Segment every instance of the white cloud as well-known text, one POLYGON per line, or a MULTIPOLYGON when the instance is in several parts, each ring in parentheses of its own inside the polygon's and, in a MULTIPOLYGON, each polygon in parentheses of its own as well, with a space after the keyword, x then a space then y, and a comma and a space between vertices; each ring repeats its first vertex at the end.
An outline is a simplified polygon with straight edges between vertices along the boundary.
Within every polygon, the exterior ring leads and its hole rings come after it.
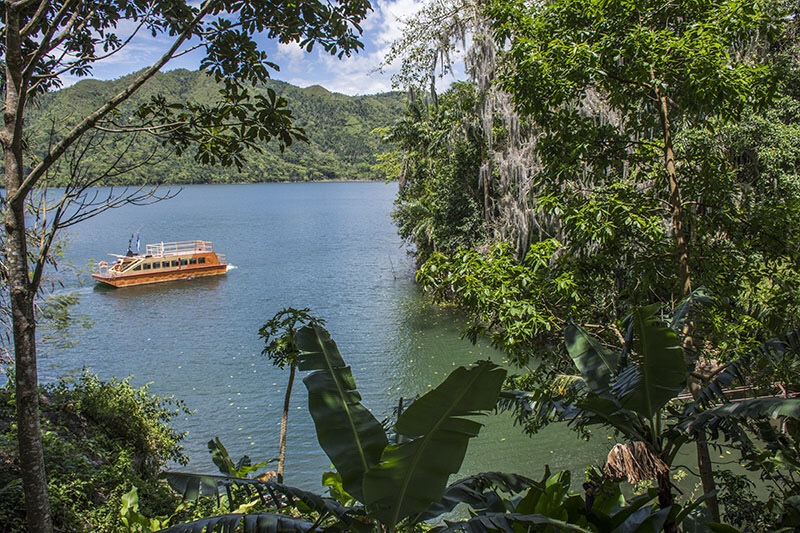
MULTIPOLYGON (((303 87, 318 84, 332 91, 348 94, 370 94, 391 90, 390 76, 392 68, 386 73, 377 72, 392 42, 401 37, 405 19, 417 12, 423 3, 419 0, 374 0, 373 9, 362 24, 364 49, 360 53, 341 59, 329 55, 317 47, 310 54, 295 44, 282 44, 275 42, 267 44, 269 59, 280 66, 281 70, 273 74, 274 78, 303 87)), ((152 38, 147 33, 135 38, 128 47, 94 67, 93 77, 99 79, 114 79, 151 65, 170 44, 166 38, 152 38)), ((185 68, 196 69, 199 64, 200 52, 176 59, 169 63, 167 69, 185 68)), ((121 26, 118 32, 120 36, 129 34, 134 28, 121 26)), ((78 81, 73 77, 63 76, 66 85, 78 81)))
POLYGON ((275 54, 276 62, 280 64, 282 62, 294 62, 303 60, 307 53, 296 43, 291 43, 287 44, 277 43, 277 49, 275 54))
POLYGON ((381 12, 381 23, 380 30, 374 38, 374 42, 381 48, 387 48, 394 41, 400 38, 407 19, 418 11, 422 7, 423 3, 418 0, 398 0, 394 1, 386 0, 376 0, 376 11, 381 12))

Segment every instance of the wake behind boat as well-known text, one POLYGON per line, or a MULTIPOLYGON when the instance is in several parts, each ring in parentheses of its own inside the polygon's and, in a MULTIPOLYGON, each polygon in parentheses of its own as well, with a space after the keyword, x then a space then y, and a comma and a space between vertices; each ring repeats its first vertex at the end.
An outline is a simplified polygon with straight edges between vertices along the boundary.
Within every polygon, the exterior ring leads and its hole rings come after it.
POLYGON ((121 287, 163 282, 196 277, 220 275, 225 274, 228 266, 224 255, 214 252, 212 242, 199 240, 192 241, 166 242, 146 245, 145 255, 134 253, 129 246, 127 255, 109 254, 117 260, 113 262, 99 261, 97 272, 92 273, 92 278, 99 282, 115 287, 121 287))

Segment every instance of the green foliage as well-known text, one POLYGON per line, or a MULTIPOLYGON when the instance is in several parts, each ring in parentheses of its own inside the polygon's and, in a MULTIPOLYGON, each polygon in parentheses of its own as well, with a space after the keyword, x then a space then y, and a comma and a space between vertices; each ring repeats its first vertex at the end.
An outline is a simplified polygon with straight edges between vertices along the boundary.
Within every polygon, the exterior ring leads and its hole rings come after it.
POLYGON ((213 461, 223 475, 238 478, 247 478, 254 474, 260 469, 274 461, 272 460, 252 464, 250 457, 246 455, 242 456, 239 460, 234 463, 227 450, 217 436, 213 440, 209 441, 208 446, 213 461))
POLYGON ((465 417, 481 414, 493 409, 506 372, 487 360, 469 369, 461 367, 452 372, 443 383, 414 402, 399 416, 394 428, 396 433, 405 437, 399 444, 391 444, 385 447, 378 463, 371 466, 363 478, 363 489, 368 510, 385 524, 396 524, 407 517, 419 514, 441 498, 450 475, 458 471, 464 459, 470 438, 477 436, 482 424, 465 417))
POLYGON ((677 334, 671 327, 658 324, 658 320, 654 314, 658 309, 658 305, 649 309, 637 309, 632 312, 630 318, 631 328, 635 334, 631 348, 633 352, 631 358, 634 362, 618 372, 612 390, 620 399, 623 407, 631 410, 646 418, 651 418, 680 393, 684 390, 689 375, 680 341, 677 334))
MULTIPOLYGON (((247 487, 255 491, 250 497, 264 507, 245 509, 244 500, 230 501, 229 508, 238 505, 245 515, 224 514, 174 526, 164 531, 168 533, 213 531, 215 527, 227 527, 231 531, 274 532, 289 529, 301 531, 317 528, 354 531, 383 530, 418 531, 421 523, 453 510, 459 504, 467 504, 471 513, 467 520, 435 526, 434 531, 518 531, 520 526, 545 531, 623 531, 640 532, 659 531, 672 512, 680 522, 686 515, 671 509, 656 509, 653 504, 655 491, 626 501, 621 494, 619 484, 596 472, 584 486, 585 496, 570 492, 570 472, 551 474, 547 466, 541 482, 513 474, 486 472, 462 479, 444 487, 448 476, 459 469, 468 440, 477 433, 480 425, 470 418, 492 408, 506 373, 488 361, 453 371, 440 386, 415 401, 399 416, 394 431, 405 437, 400 444, 389 444, 384 435, 378 460, 371 449, 377 440, 371 433, 377 421, 368 413, 360 403, 351 374, 326 331, 318 325, 304 327, 296 336, 301 353, 299 366, 313 371, 307 380, 310 408, 321 444, 340 472, 325 474, 325 483, 340 502, 270 481, 179 473, 166 474, 171 486, 191 501, 203 495, 220 497, 235 487, 247 487), (366 499, 364 508, 345 493, 345 479, 366 499), (324 408, 312 399, 312 395, 326 396, 330 402, 324 408), (322 435, 336 429, 342 436, 322 435)), ((639 321, 639 327, 654 329, 645 321, 639 321)), ((217 446, 211 447, 217 454, 223 451, 217 446)))
MULTIPOLYGON (((181 436, 166 425, 177 414, 187 412, 182 403, 150 394, 146 387, 134 388, 127 380, 104 382, 86 372, 77 379, 66 379, 42 389, 42 423, 50 496, 57 528, 68 531, 117 532, 119 527, 120 513, 126 493, 138 488, 143 496, 136 504, 144 516, 168 516, 175 512, 177 501, 165 485, 158 481, 158 473, 168 461, 185 462, 179 443, 181 436)), ((16 425, 13 413, 15 398, 11 387, 0 389, 0 520, 6 531, 25 531, 24 510, 16 443, 16 425)), ((133 503, 128 495, 128 509, 133 512, 133 503)))
MULTIPOLYGON (((619 461, 619 455, 613 449, 606 464, 607 474, 632 480, 660 476, 667 472, 681 447, 704 432, 711 440, 740 450, 742 464, 761 476, 770 497, 766 504, 770 516, 761 516, 763 527, 786 526, 793 518, 794 500, 800 492, 797 475, 800 468, 800 423, 800 400, 785 397, 792 387, 783 391, 784 397, 746 398, 733 403, 715 404, 729 401, 722 388, 735 384, 753 383, 751 378, 776 359, 796 352, 796 332, 774 339, 734 360, 718 377, 700 390, 697 401, 678 401, 678 396, 686 387, 688 371, 680 341, 672 327, 682 328, 685 309, 692 299, 675 311, 670 328, 656 321, 656 307, 640 308, 633 311, 627 320, 628 327, 621 353, 610 350, 600 340, 574 324, 568 326, 565 333, 566 348, 580 374, 580 381, 572 382, 568 390, 548 396, 549 408, 543 411, 530 405, 541 401, 543 394, 539 391, 516 397, 516 402, 529 402, 523 416, 567 420, 576 428, 596 425, 611 427, 638 448, 644 442, 648 451, 634 462, 619 461), (664 466, 646 466, 653 453, 664 466)), ((693 508, 686 505, 679 513, 675 508, 670 514, 670 520, 683 520, 693 508)), ((730 492, 722 492, 730 505, 736 505, 730 492)), ((741 482, 724 477, 723 482, 733 486, 741 482)), ((701 291, 694 297, 699 301, 707 300, 701 291)), ((737 521, 751 520, 743 515, 735 515, 737 521)), ((660 501, 665 487, 659 482, 660 501)), ((547 393, 553 389, 539 384, 547 393)), ((625 453, 637 454, 632 448, 625 453)))
POLYGON ((305 327, 298 332, 296 342, 301 353, 298 367, 302 371, 314 371, 303 379, 308 391, 309 410, 314 420, 318 440, 341 476, 344 489, 360 501, 365 501, 362 483, 363 475, 380 460, 381 454, 389 443, 381 423, 362 405, 350 367, 346 365, 334 343, 327 332, 319 326, 305 327))
POLYGON ((544 4, 528 4, 521 2, 496 2, 489 8, 497 36, 509 44, 509 56, 515 68, 504 71, 504 83, 525 110, 550 116, 561 104, 582 98, 589 87, 597 87, 613 106, 634 117, 641 112, 641 105, 659 105, 654 101, 648 102, 656 90, 666 91, 674 104, 686 113, 707 114, 710 109, 731 113, 742 109, 746 103, 764 98, 774 87, 778 73, 767 68, 771 58, 752 54, 747 58, 731 55, 731 50, 739 49, 740 39, 753 39, 765 45, 778 38, 784 5, 779 2, 768 2, 756 5, 743 1, 724 2, 703 1, 690 4, 673 4, 661 1, 601 3, 585 0, 561 0, 544 4))
POLYGON ((401 185, 393 215, 402 237, 415 245, 418 258, 423 261, 434 251, 453 252, 459 247, 469 247, 482 239, 485 233, 482 194, 479 184, 479 177, 481 145, 478 134, 478 126, 470 113, 477 103, 473 88, 469 84, 456 83, 440 97, 436 107, 427 107, 420 101, 410 102, 405 117, 394 122, 385 138, 402 154, 401 185))
MULTIPOLYGON (((87 173, 103 176, 97 185, 225 183, 362 179, 383 179, 388 176, 376 165, 378 156, 387 150, 372 130, 396 120, 402 113, 404 97, 398 92, 365 96, 348 96, 329 92, 319 87, 300 88, 275 80, 269 80, 249 91, 252 98, 280 96, 283 106, 290 107, 294 126, 306 132, 307 142, 294 143, 287 151, 268 144, 266 139, 257 138, 252 141, 253 146, 243 148, 239 168, 226 168, 198 165, 186 146, 182 154, 170 156, 157 137, 141 134, 96 136, 84 142, 92 150, 82 155, 81 164, 87 173), (109 164, 121 157, 118 166, 130 168, 130 172, 105 174, 109 164), (136 162, 151 161, 145 168, 137 168, 136 162)), ((102 100, 119 91, 132 77, 127 76, 118 80, 108 81, 86 80, 40 99, 38 106, 30 111, 31 150, 39 156, 57 136, 97 106, 102 100)), ((159 96, 162 107, 172 100, 194 102, 209 106, 222 85, 201 72, 174 70, 158 75, 130 101, 120 107, 120 115, 130 114, 141 105, 153 106, 150 100, 159 96)), ((65 166, 48 177, 50 185, 63 186, 68 178, 65 166)), ((222 138, 217 138, 215 142, 228 142, 222 138)))
POLYGON ((125 533, 148 533, 152 531, 157 531, 162 529, 167 525, 168 521, 163 521, 152 518, 148 518, 139 512, 139 500, 137 487, 133 486, 130 491, 122 496, 121 501, 122 506, 120 512, 122 524, 125 526, 125 533))
POLYGON ((541 346, 554 343, 564 322, 563 316, 569 316, 579 301, 574 279, 570 272, 561 272, 551 266, 560 248, 558 241, 552 239, 533 246, 522 262, 518 261, 510 244, 495 244, 487 255, 468 249, 460 249, 449 256, 439 253, 433 254, 417 272, 417 281, 439 301, 451 301, 468 310, 471 320, 466 334, 474 343, 481 334, 488 335, 494 346, 505 351, 522 367, 541 346))
POLYGON ((302 327, 308 325, 324 325, 324 319, 313 316, 309 308, 296 309, 292 308, 285 308, 277 313, 259 329, 258 336, 264 339, 265 347, 261 353, 270 358, 275 366, 283 368, 288 364, 292 367, 296 365, 299 352, 296 342, 297 331, 302 327))

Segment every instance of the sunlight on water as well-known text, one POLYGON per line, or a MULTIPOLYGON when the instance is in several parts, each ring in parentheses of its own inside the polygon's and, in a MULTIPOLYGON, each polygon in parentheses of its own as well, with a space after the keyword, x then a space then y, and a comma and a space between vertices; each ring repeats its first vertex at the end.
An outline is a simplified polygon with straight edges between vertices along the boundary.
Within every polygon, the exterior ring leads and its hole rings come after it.
MULTIPOLYGON (((132 376, 134 384, 150 383, 151 392, 183 399, 194 414, 178 419, 174 426, 188 434, 183 443, 192 460, 187 470, 216 472, 205 444, 218 435, 235 458, 245 453, 258 462, 276 456, 281 407, 288 373, 272 366, 261 354, 263 346, 257 334, 259 327, 283 307, 307 307, 324 319, 345 360, 351 365, 365 404, 379 420, 390 414, 400 397, 409 398, 435 388, 456 366, 487 358, 502 362, 502 355, 484 345, 474 346, 459 337, 464 324, 457 314, 428 304, 413 283, 413 261, 403 246, 389 217, 397 185, 378 183, 318 183, 186 187, 175 199, 149 206, 115 209, 76 227, 69 237, 68 259, 78 266, 124 249, 132 232, 140 230, 142 243, 207 239, 231 261, 227 275, 120 289, 94 286, 87 274, 76 280, 65 277, 65 291, 82 297, 75 312, 94 322, 92 329, 72 331, 79 344, 67 350, 45 345, 40 351, 40 373, 44 382, 88 367, 103 378, 132 376)), ((609 444, 604 437, 586 445, 565 428, 552 428, 533 439, 522 435, 507 416, 488 416, 483 434, 473 442, 463 471, 508 470, 539 477, 546 463, 555 469, 579 468, 602 459, 609 444)), ((298 378, 292 400, 288 440, 287 483, 319 490, 321 473, 331 466, 316 441, 312 420, 306 410, 306 392, 298 378)))

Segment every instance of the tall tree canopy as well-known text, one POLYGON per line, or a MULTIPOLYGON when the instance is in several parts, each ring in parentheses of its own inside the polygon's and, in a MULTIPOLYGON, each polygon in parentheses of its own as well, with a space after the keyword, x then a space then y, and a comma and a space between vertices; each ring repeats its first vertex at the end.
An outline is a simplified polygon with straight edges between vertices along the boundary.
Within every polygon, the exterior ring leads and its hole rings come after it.
MULTIPOLYGON (((613 345, 623 342, 620 321, 630 306, 657 303, 670 310, 696 287, 705 287, 718 298, 701 316, 693 307, 680 333, 687 360, 693 367, 688 386, 694 390, 736 352, 796 326, 800 308, 797 249, 800 244, 796 145, 796 21, 788 3, 702 0, 692 2, 576 0, 538 2, 497 0, 475 6, 479 12, 466 68, 476 90, 474 113, 484 128, 473 183, 488 184, 484 212, 489 246, 476 242, 474 249, 432 254, 417 277, 440 298, 451 299, 465 307, 473 319, 469 334, 487 333, 522 366, 543 361, 537 372, 517 384, 535 389, 543 400, 568 362, 558 337, 568 318, 589 325, 613 345), (490 26, 494 48, 481 32, 490 26)), ((426 157, 443 158, 453 152, 453 144, 426 157)), ((436 179, 428 178, 426 196, 435 196, 436 179)), ((415 198, 409 193, 397 213, 415 198)), ((437 249, 436 241, 421 249, 437 249)))
MULTIPOLYGON (((57 230, 110 207, 153 199, 147 190, 100 199, 86 194, 88 188, 103 176, 83 174, 79 168, 81 151, 91 149, 94 132, 110 135, 136 131, 156 135, 179 154, 193 148, 198 163, 242 166, 242 149, 257 148, 274 137, 284 147, 303 137, 303 132, 293 126, 286 102, 272 91, 252 99, 248 88, 269 78, 269 70, 278 68, 259 46, 259 39, 273 39, 285 43, 297 43, 310 52, 315 45, 339 57, 360 50, 360 24, 370 7, 368 0, 302 0, 298 2, 233 0, 207 0, 197 3, 175 0, 3 0, 0 48, 3 64, 4 127, 0 135, 4 156, 5 195, 3 199, 5 250, 2 273, 9 296, 14 347, 19 448, 30 531, 45 532, 52 530, 39 428, 34 301, 57 230), (164 54, 116 94, 79 120, 70 130, 53 135, 47 154, 37 158, 26 158, 26 111, 37 96, 60 87, 62 75, 90 76, 97 65, 110 60, 146 36, 164 41, 164 54), (223 84, 216 102, 171 102, 155 94, 131 116, 118 116, 115 110, 172 60, 196 49, 202 54, 200 68, 223 84), (31 193, 45 181, 49 171, 65 160, 70 164, 72 180, 55 205, 47 205, 47 198, 31 193), (33 199, 32 214, 45 230, 34 240, 29 240, 28 213, 33 199)), ((130 169, 118 161, 107 172, 118 173, 130 169)))

